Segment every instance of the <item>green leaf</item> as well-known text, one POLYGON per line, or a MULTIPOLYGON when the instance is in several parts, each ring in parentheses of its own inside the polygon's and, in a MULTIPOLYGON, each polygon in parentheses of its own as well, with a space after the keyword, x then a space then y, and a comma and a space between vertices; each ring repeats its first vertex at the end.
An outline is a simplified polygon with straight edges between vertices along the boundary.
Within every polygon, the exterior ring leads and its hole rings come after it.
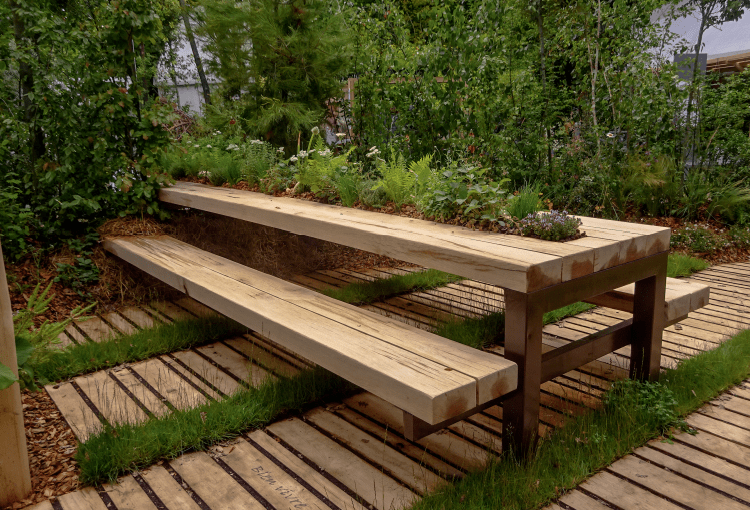
POLYGON ((19 380, 15 375, 10 368, 1 363, 0 364, 0 390, 6 389, 11 386, 15 382, 19 380))
POLYGON ((34 351, 34 347, 28 339, 23 336, 18 335, 20 336, 16 336, 16 353, 19 367, 22 367, 26 362, 34 351))

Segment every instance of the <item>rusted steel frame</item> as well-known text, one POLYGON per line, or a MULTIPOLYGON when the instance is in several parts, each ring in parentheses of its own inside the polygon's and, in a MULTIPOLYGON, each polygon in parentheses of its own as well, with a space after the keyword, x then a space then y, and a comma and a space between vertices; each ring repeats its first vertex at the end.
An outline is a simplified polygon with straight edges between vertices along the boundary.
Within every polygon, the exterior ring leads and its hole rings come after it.
POLYGON ((633 319, 628 319, 621 323, 591 334, 584 338, 548 352, 542 355, 541 372, 541 381, 546 382, 630 344, 632 340, 632 329, 633 319))
POLYGON ((436 424, 430 424, 423 420, 403 410, 404 430, 404 436, 411 441, 417 441, 429 435, 439 431, 449 426, 472 416, 490 407, 501 404, 512 395, 517 392, 517 389, 507 394, 482 404, 463 413, 454 417, 436 424))
MULTIPOLYGON (((661 347, 661 335, 666 284, 667 252, 663 252, 528 294, 505 289, 506 318, 505 333, 505 357, 519 366, 518 392, 508 396, 503 405, 503 448, 509 448, 518 457, 525 457, 535 445, 537 439, 540 387, 543 381, 542 358, 542 317, 544 313, 603 293, 635 281, 634 310, 629 340, 633 346, 631 358, 631 375, 651 379, 658 376, 661 347)), ((624 340, 616 330, 588 343, 570 347, 562 353, 567 367, 575 368, 589 362, 588 355, 595 352, 605 354, 605 348, 613 347, 611 353, 624 340)), ((551 354, 546 360, 554 359, 551 354)))

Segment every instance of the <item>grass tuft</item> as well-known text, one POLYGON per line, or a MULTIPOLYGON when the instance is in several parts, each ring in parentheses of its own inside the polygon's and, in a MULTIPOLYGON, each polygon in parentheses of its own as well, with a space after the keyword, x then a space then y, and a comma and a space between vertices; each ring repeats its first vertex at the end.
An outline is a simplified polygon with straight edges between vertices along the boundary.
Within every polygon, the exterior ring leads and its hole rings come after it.
POLYGON ((169 415, 136 425, 124 424, 108 427, 79 446, 76 456, 81 471, 79 477, 82 483, 92 485, 113 481, 119 476, 132 470, 148 467, 160 459, 176 457, 188 451, 202 450, 215 443, 235 437, 243 432, 264 426, 286 411, 300 411, 323 400, 349 394, 357 388, 344 380, 320 368, 304 370, 293 378, 287 379, 268 380, 257 388, 243 389, 223 401, 210 402, 196 408, 176 411, 169 415))
POLYGON ((458 482, 426 497, 414 506, 415 510, 441 508, 445 510, 490 508, 521 509, 540 508, 595 473, 649 440, 669 432, 670 425, 679 426, 681 418, 750 375, 750 331, 745 331, 712 350, 683 361, 675 369, 664 371, 658 383, 626 381, 617 384, 606 394, 601 408, 571 420, 541 442, 535 454, 521 465, 506 455, 492 462, 487 469, 470 475, 458 482))
POLYGON ((673 253, 668 256, 668 266, 667 273, 668 277, 685 277, 689 276, 693 273, 706 269, 710 264, 704 260, 676 253, 673 253))
POLYGON ((370 303, 407 292, 429 289, 446 285, 449 283, 461 280, 461 277, 433 269, 428 269, 424 271, 395 276, 364 283, 353 283, 338 289, 325 289, 322 293, 344 302, 358 305, 370 303))
POLYGON ((36 376, 42 381, 59 381, 98 370, 109 368, 123 363, 143 360, 159 355, 213 342, 226 337, 247 333, 247 328, 236 322, 220 316, 209 317, 183 320, 138 331, 130 335, 126 335, 100 342, 88 342, 53 351, 40 362, 32 367, 36 376))

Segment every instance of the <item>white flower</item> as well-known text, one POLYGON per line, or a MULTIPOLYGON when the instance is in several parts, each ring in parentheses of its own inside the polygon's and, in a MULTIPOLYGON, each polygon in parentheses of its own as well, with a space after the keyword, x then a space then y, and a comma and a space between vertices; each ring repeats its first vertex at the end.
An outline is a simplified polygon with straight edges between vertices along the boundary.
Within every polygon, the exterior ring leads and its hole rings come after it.
POLYGON ((199 144, 195 144, 194 147, 195 148, 200 148, 200 145, 199 144))
POLYGON ((298 153, 297 156, 302 159, 308 156, 308 152, 303 150, 298 153))
POLYGON ((319 128, 316 126, 312 128, 311 131, 313 135, 318 135, 319 133, 319 128))
POLYGON ((215 134, 220 135, 222 134, 221 131, 216 131, 215 134))
POLYGON ((377 150, 377 147, 375 146, 372 147, 368 150, 371 152, 377 150))
POLYGON ((206 148, 212 148, 212 146, 210 145, 206 145, 206 148))
POLYGON ((279 153, 283 153, 284 151, 284 147, 279 147, 276 152, 279 153))
POLYGON ((298 161, 298 158, 296 156, 292 156, 290 159, 290 162, 294 162, 298 161))
POLYGON ((335 136, 339 138, 339 140, 344 139, 342 138, 346 137, 346 133, 336 133, 335 136))
POLYGON ((614 133, 610 132, 605 135, 609 138, 613 138, 615 136, 614 133))

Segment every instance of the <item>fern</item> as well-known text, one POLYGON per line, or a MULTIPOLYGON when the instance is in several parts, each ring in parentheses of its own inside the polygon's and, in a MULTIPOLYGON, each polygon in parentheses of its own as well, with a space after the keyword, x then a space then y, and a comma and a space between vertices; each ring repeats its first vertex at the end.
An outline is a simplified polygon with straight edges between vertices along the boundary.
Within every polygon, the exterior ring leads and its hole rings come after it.
POLYGON ((416 177, 415 191, 417 196, 421 196, 424 191, 426 190, 428 182, 432 172, 431 166, 433 154, 423 156, 419 161, 412 161, 409 166, 409 171, 415 175, 416 177))
POLYGON ((387 197, 394 203, 396 210, 398 210, 412 199, 416 184, 414 175, 408 170, 402 155, 392 149, 390 162, 382 162, 379 169, 383 177, 372 189, 382 188, 385 192, 387 197))

